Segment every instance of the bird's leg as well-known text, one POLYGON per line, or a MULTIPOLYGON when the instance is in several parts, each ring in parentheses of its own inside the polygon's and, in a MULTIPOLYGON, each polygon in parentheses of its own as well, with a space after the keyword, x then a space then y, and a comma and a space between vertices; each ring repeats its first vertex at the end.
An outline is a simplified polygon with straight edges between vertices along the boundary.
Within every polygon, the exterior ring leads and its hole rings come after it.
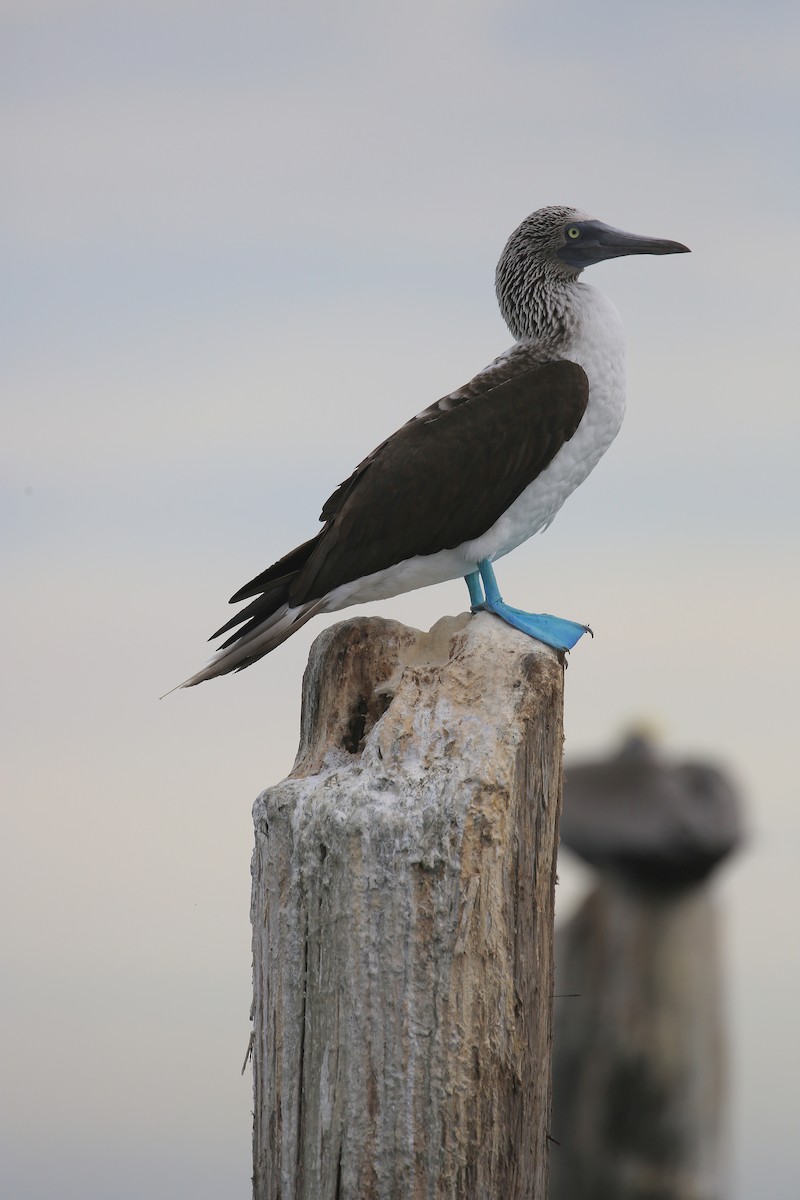
POLYGON ((469 590, 472 613, 484 608, 484 599, 479 570, 469 574, 464 577, 469 590))
POLYGON ((474 610, 481 609, 495 614, 514 627, 552 647, 562 650, 571 649, 585 632, 592 633, 588 626, 546 614, 534 614, 513 608, 503 601, 492 566, 487 558, 478 563, 478 572, 466 577, 474 610), (480 591, 477 581, 478 573, 483 582, 485 593, 485 602, 475 601, 480 591))

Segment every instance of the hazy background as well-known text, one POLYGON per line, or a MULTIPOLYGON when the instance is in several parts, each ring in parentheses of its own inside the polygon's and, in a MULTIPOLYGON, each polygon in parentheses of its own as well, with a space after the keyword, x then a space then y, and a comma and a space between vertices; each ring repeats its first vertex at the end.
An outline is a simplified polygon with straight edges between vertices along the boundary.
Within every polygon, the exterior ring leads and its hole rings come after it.
MULTIPOLYGON (((797 341, 799 21, 796 4, 439 2, 254 4, 231 0, 3 0, 1 25, 3 314, 1 463, 3 655, 2 991, 3 1195, 11 1200, 226 1200, 249 1196, 251 1080, 239 1074, 248 1039, 250 804, 260 789, 287 774, 296 748, 300 676, 318 620, 253 670, 159 702, 157 696, 201 665, 232 590, 315 529, 321 503, 371 446, 423 406, 462 383, 510 343, 493 297, 493 268, 509 231, 536 206, 574 203, 613 225, 689 243, 692 256, 614 261, 590 272, 621 308, 630 344, 629 415, 616 445, 547 532, 501 564, 501 582, 510 601, 591 621, 597 636, 573 652, 567 679, 567 755, 605 752, 632 716, 658 721, 667 748, 727 763, 750 799, 751 846, 723 876, 733 1056, 732 1199, 797 1197, 800 821, 796 800, 798 637, 797 341)), ((420 627, 467 606, 461 582, 372 607, 420 627)))

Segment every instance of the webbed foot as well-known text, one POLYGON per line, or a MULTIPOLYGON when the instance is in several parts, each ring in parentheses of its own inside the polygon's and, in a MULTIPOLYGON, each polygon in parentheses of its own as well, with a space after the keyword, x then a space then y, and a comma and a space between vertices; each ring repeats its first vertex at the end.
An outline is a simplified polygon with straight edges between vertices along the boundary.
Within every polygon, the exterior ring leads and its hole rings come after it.
POLYGON ((586 632, 593 636, 589 626, 547 614, 536 614, 517 609, 505 603, 501 597, 492 566, 488 560, 482 560, 478 565, 479 570, 466 577, 472 604, 472 611, 487 611, 493 613, 515 628, 558 650, 570 650, 586 632), (485 599, 480 595, 478 576, 482 580, 486 594, 485 599))

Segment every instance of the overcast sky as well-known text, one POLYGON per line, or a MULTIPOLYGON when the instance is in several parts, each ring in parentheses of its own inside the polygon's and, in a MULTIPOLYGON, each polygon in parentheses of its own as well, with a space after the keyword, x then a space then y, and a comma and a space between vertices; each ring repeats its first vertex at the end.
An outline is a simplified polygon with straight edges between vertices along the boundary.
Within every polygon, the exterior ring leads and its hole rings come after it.
MULTIPOLYGON (((590 274, 620 307, 629 338, 629 412, 618 442, 548 531, 503 562, 501 582, 512 603, 591 621, 597 637, 573 651, 567 679, 567 756, 607 751, 632 717, 657 721, 669 752, 700 754, 730 768, 749 799, 750 848, 722 879, 734 1060, 732 1200, 796 1198, 799 844, 795 757, 798 662, 796 264, 800 256, 797 4, 444 2, 252 4, 226 0, 4 0, 0 12, 3 184, 1 524, 5 568, 3 682, 2 992, 5 1194, 17 1200, 216 1200, 249 1194, 251 1082, 238 1074, 248 1041, 250 804, 261 788, 287 774, 296 750, 300 678, 318 620, 250 672, 156 701, 202 663, 231 591, 313 531, 322 501, 375 443, 432 400, 460 385, 510 343, 493 296, 494 264, 512 227, 541 204, 571 203, 618 227, 687 242, 692 256, 612 261, 590 274)), ((456 582, 371 608, 421 627, 466 607, 466 588, 456 582)))

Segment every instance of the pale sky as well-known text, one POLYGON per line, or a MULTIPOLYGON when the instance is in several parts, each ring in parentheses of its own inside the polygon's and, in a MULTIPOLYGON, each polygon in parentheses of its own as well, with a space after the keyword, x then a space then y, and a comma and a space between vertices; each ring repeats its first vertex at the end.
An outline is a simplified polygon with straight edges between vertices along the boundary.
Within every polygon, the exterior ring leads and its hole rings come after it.
MULTIPOLYGON (((252 799, 290 769, 297 741, 301 673, 319 620, 245 674, 156 700, 207 658, 206 636, 224 620, 228 595, 315 529, 321 503, 368 450, 412 414, 465 381, 511 342, 493 299, 493 268, 507 236, 525 214, 547 203, 573 204, 616 226, 688 243, 693 255, 609 262, 586 273, 620 307, 629 339, 629 412, 617 443, 549 530, 500 564, 503 593, 515 604, 591 621, 597 637, 574 650, 566 682, 567 755, 605 752, 632 717, 658 722, 667 750, 724 763, 747 793, 751 846, 722 877, 733 1064, 731 1200, 795 1200, 798 1062, 800 837, 795 778, 798 654, 796 287, 792 271, 800 256, 796 4, 529 4, 494 1, 259 5, 230 0, 5 0, 0 9, 4 265, 0 490, 4 561, 3 828, 1 843, 3 1101, 2 1194, 16 1200, 212 1200, 249 1195, 251 1081, 239 1074, 250 1030, 249 867, 252 799)), ((458 582, 365 609, 425 627, 468 603, 458 582)))

